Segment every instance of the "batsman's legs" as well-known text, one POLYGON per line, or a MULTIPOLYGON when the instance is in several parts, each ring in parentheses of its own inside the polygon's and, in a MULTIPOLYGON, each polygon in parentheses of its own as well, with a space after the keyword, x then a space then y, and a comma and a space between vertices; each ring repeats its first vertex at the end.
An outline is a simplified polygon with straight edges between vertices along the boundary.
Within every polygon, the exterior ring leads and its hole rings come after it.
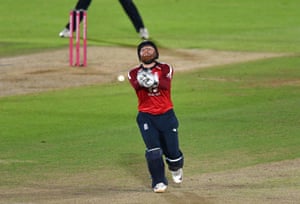
POLYGON ((153 188, 158 184, 163 182, 166 186, 168 183, 165 174, 165 165, 163 159, 163 154, 162 150, 160 146, 159 134, 155 128, 153 128, 149 114, 143 113, 140 112, 137 117, 137 122, 142 136, 147 149, 145 153, 146 161, 147 161, 148 169, 152 179, 152 188, 153 188))

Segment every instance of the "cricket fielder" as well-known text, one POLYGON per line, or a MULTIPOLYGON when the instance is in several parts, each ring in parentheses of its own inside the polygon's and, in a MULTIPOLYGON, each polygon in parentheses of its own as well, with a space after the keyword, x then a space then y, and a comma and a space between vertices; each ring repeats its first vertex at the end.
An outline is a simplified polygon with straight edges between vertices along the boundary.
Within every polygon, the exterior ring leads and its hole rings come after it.
POLYGON ((153 191, 159 193, 164 192, 167 188, 168 182, 165 173, 165 164, 163 158, 164 156, 168 168, 171 172, 174 183, 181 183, 182 181, 184 159, 183 154, 179 148, 178 131, 178 121, 173 109, 173 104, 171 100, 171 82, 173 75, 173 69, 169 64, 158 62, 159 54, 157 47, 152 41, 144 41, 137 46, 137 54, 141 64, 129 71, 128 76, 129 81, 134 89, 138 99, 138 108, 137 123, 144 142, 146 147, 145 155, 148 167, 152 180, 152 185, 153 191))
MULTIPOLYGON (((143 20, 133 0, 119 0, 119 2, 127 15, 132 23, 136 31, 142 39, 147 39, 149 38, 149 34, 147 28, 145 28, 143 20)), ((78 0, 75 6, 75 10, 88 10, 92 0, 78 0)), ((70 23, 68 22, 65 27, 59 34, 60 37, 70 37, 70 28, 69 30, 70 23)), ((80 22, 81 22, 83 18, 83 14, 81 11, 80 13, 80 22)), ((77 30, 76 29, 76 23, 74 23, 73 26, 73 31, 77 30)), ((74 14, 74 18, 73 22, 77 22, 76 21, 75 15, 74 14)))

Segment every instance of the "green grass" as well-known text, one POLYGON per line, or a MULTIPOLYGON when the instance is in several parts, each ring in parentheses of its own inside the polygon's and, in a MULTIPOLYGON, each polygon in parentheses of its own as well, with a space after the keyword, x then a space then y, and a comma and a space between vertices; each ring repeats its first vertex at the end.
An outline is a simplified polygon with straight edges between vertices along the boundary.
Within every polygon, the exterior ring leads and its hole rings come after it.
MULTIPOLYGON (((177 73, 174 78, 173 93, 173 98, 177 115, 180 121, 180 142, 186 157, 186 168, 189 175, 207 172, 238 168, 267 162, 298 158, 300 145, 299 133, 300 111, 299 107, 300 99, 299 82, 300 72, 297 67, 300 62, 299 58, 288 57, 243 64, 225 66, 185 73, 177 73)), ((1 124, 0 131, 0 150, 1 160, 8 163, 0 165, 1 176, 0 181, 2 186, 9 186, 46 179, 50 179, 54 175, 70 175, 102 169, 114 169, 119 166, 119 171, 130 169, 133 157, 138 168, 144 168, 144 147, 135 122, 136 108, 136 100, 135 95, 129 84, 108 84, 104 85, 80 88, 23 96, 5 97, 0 99, 1 124)))
POLYGON ((194 73, 194 79, 184 76, 181 80, 181 85, 174 88, 182 92, 174 98, 177 102, 177 109, 182 112, 181 118, 184 135, 183 142, 188 146, 187 151, 200 161, 195 171, 219 170, 223 168, 235 168, 239 166, 256 164, 286 159, 298 158, 300 155, 297 149, 299 148, 299 131, 300 113, 299 104, 300 100, 299 83, 300 74, 298 66, 299 62, 299 58, 294 58, 288 57, 269 60, 263 60, 251 63, 227 66, 198 71, 194 73), (202 162, 209 163, 208 168, 204 167, 202 162), (214 161, 213 165, 210 160, 214 161))
MULTIPOLYGON (((142 0, 136 2, 144 21, 150 32, 151 36, 163 46, 175 48, 205 48, 223 50, 236 50, 280 52, 299 52, 300 42, 300 15, 299 10, 300 4, 299 0, 264 0, 242 1, 233 0, 227 1, 191 0, 187 3, 183 0, 148 1, 142 0)), ((68 19, 68 11, 74 7, 73 2, 54 0, 50 3, 37 0, 28 1, 25 5, 23 0, 5 1, 0 8, 1 16, 0 21, 1 25, 0 32, 0 56, 16 54, 22 54, 28 52, 36 52, 46 49, 50 49, 68 46, 68 40, 58 38, 58 33, 65 25, 68 19)), ((89 45, 112 45, 135 46, 139 41, 131 23, 117 1, 113 3, 109 0, 93 1, 89 9, 88 24, 89 45)))
MULTIPOLYGON (((186 159, 186 175, 197 175, 204 172, 219 171, 275 161, 299 158, 300 138, 300 126, 299 56, 295 56, 224 66, 184 73, 176 73, 173 86, 173 96, 176 112, 180 122, 180 143, 186 159)), ((4 97, 0 98, 0 188, 24 186, 94 171, 107 171, 106 177, 115 177, 115 172, 145 170, 144 146, 135 122, 136 110, 136 98, 129 84, 108 84, 21 96, 4 97)), ((136 3, 153 38, 161 46, 169 48, 199 48, 225 50, 271 52, 300 52, 300 11, 300 2, 296 0, 260 0, 246 1, 230 0, 226 1, 208 0, 179 0, 151 1, 141 0, 136 3)), ((3 2, 0 8, 0 57, 45 51, 52 49, 68 47, 68 40, 58 38, 58 33, 63 27, 68 19, 68 13, 74 2, 54 0, 50 2, 35 0, 30 1, 17 0, 3 2)), ((135 46, 139 41, 133 27, 117 1, 113 5, 110 0, 94 1, 89 10, 89 45, 135 46)))
POLYGON ((131 152, 131 147, 137 147, 134 149, 144 149, 138 135, 137 129, 134 121, 135 107, 135 101, 133 97, 127 98, 128 87, 116 87, 116 84, 103 87, 94 87, 70 90, 23 97, 12 97, 1 99, 1 159, 8 160, 26 161, 23 163, 14 163, 0 167, 2 173, 9 177, 19 175, 25 179, 28 172, 34 172, 38 175, 53 172, 80 172, 84 170, 98 169, 106 166, 113 167, 120 154, 131 152), (42 167, 44 172, 39 172, 42 167), (25 168, 14 168, 17 166, 25 168), (12 170, 16 173, 11 174, 12 170), (99 89, 104 91, 99 92, 99 89), (129 104, 132 104, 131 109, 129 104))

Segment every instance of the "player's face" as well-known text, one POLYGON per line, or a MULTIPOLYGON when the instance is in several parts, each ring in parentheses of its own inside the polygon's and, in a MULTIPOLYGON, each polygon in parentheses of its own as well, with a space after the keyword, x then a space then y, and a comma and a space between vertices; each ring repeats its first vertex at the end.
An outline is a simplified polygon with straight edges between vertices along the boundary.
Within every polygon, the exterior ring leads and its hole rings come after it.
POLYGON ((155 52, 155 49, 151 46, 144 46, 140 51, 140 55, 143 56, 154 56, 155 52))

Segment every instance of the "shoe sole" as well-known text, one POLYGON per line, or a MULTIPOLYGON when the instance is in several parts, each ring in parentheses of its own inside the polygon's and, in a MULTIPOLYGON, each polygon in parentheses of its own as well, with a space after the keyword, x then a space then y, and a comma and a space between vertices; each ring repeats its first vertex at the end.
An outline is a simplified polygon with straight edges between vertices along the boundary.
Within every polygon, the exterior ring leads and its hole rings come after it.
POLYGON ((154 190, 155 193, 163 193, 167 190, 165 189, 167 188, 163 189, 154 190))

